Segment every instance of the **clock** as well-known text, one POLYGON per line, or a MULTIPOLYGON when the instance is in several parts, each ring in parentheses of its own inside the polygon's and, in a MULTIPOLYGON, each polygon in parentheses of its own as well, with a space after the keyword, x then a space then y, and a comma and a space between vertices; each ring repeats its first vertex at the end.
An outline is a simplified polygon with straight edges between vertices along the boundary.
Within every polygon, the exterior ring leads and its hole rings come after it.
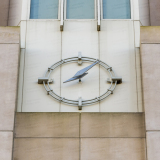
POLYGON ((64 59, 55 63, 49 67, 44 76, 45 77, 38 78, 38 84, 43 84, 45 89, 47 92, 47 94, 51 96, 56 100, 62 103, 64 103, 68 105, 77 106, 79 110, 82 110, 82 107, 94 104, 104 100, 113 93, 116 87, 116 85, 122 83, 122 78, 120 77, 116 77, 116 76, 111 66, 100 60, 90 57, 82 57, 80 53, 79 54, 77 57, 72 57, 64 59), (92 64, 80 70, 70 78, 64 81, 63 83, 69 83, 72 81, 79 81, 80 84, 82 79, 82 78, 88 74, 87 71, 91 69, 93 67, 97 65, 99 65, 102 67, 109 73, 110 77, 110 78, 107 79, 107 83, 110 83, 110 85, 103 94, 97 97, 93 97, 92 99, 82 99, 82 97, 77 98, 77 100, 70 99, 63 97, 62 97, 55 93, 50 84, 54 83, 53 79, 50 78, 51 74, 56 68, 61 66, 62 65, 72 63, 78 63, 78 65, 80 65, 83 63, 90 63, 92 64))

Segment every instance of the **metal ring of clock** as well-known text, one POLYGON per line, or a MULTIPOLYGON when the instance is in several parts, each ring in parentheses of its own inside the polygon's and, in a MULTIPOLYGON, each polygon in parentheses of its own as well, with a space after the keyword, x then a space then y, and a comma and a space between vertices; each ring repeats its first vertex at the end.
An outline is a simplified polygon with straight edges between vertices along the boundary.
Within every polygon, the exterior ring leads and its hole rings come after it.
MULTIPOLYGON (((45 74, 45 79, 46 77, 47 81, 43 81, 42 79, 42 82, 47 92, 47 94, 51 96, 56 100, 63 103, 68 104, 66 105, 78 106, 81 111, 82 107, 82 106, 86 106, 91 105, 93 104, 101 101, 108 97, 111 94, 113 94, 113 92, 116 86, 118 81, 117 80, 113 82, 114 81, 111 80, 109 88, 107 89, 105 93, 104 93, 98 97, 96 97, 92 99, 85 100, 81 98, 80 98, 76 100, 68 99, 64 97, 62 97, 56 94, 52 89, 50 85, 50 81, 51 83, 52 81, 50 78, 51 73, 58 67, 64 64, 66 64, 76 62, 79 64, 83 62, 94 62, 98 59, 87 57, 81 57, 79 60, 79 57, 70 57, 72 58, 67 58, 57 62, 50 67, 48 69, 45 74)), ((111 67, 104 62, 103 63, 100 59, 99 61, 97 64, 98 64, 104 68, 108 71, 112 79, 112 77, 115 77, 115 74, 111 67)))

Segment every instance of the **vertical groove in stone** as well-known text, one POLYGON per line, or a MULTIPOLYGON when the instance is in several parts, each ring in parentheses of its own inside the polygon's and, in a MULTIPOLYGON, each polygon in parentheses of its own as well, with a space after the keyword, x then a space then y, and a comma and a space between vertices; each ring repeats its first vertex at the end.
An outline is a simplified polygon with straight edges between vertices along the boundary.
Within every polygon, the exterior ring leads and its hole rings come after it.
POLYGON ((79 160, 81 160, 81 111, 79 114, 79 160))

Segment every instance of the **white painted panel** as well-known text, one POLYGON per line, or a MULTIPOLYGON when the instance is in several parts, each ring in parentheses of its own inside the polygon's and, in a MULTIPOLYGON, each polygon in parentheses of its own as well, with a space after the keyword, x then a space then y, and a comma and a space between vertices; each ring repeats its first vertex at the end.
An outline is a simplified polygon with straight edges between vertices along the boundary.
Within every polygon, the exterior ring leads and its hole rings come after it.
POLYGON ((20 55, 20 59, 19 72, 18 88, 18 93, 17 108, 17 112, 21 112, 22 110, 22 101, 23 95, 22 97, 23 93, 23 82, 24 78, 23 80, 24 76, 23 78, 24 74, 24 61, 25 49, 21 49, 20 55))
MULTIPOLYGON (((123 83, 118 85, 117 86, 115 90, 113 95, 110 95, 107 99, 100 103, 100 111, 103 112, 136 112, 138 111, 137 106, 137 98, 136 81, 135 60, 134 39, 134 34, 133 21, 113 21, 105 22, 107 21, 102 21, 101 27, 100 38, 100 59, 102 60, 111 66, 115 72, 116 76, 121 76, 123 80, 123 83)), ((101 94, 105 92, 109 85, 105 82, 107 78, 104 74, 102 69, 101 68, 100 77, 100 92, 101 94)))
MULTIPOLYGON (((61 58, 61 33, 59 30, 59 22, 53 21, 55 22, 49 21, 45 22, 27 21, 27 35, 26 44, 25 63, 24 82, 23 97, 23 101, 22 112, 58 112, 59 110, 59 102, 55 101, 51 96, 47 95, 46 90, 45 92, 44 86, 37 83, 38 79, 38 77, 43 77, 48 68, 49 67, 54 63, 60 60, 61 58)), ((60 68, 53 73, 54 84, 52 84, 53 88, 54 91, 58 94, 60 94, 60 68)))
POLYGON ((136 73, 137 77, 136 75, 137 79, 137 91, 138 105, 138 112, 143 112, 144 111, 143 107, 142 96, 142 78, 141 71, 141 67, 140 62, 141 64, 140 59, 140 48, 135 48, 136 52, 136 73))
POLYGON ((139 20, 139 0, 132 0, 133 8, 133 19, 135 20, 139 20))
MULTIPOLYGON (((87 22, 81 22, 67 21, 64 26, 64 30, 62 34, 62 59, 70 57, 78 56, 78 52, 82 52, 82 56, 86 56, 95 58, 99 58, 98 37, 98 33, 96 30, 96 22, 89 21, 87 22)), ((79 70, 89 65, 91 63, 83 63, 82 67, 77 65, 79 64, 72 64, 68 64, 62 67, 61 74, 61 96, 66 98, 73 99, 77 100, 80 96, 83 99, 87 99, 94 98, 98 96, 99 96, 99 66, 95 66, 90 70, 88 71, 88 75, 82 79, 82 83, 78 83, 78 80, 64 84, 62 82, 72 77, 79 70)), ((74 107, 63 104, 61 104, 61 112, 78 112, 78 107, 74 107)), ((88 107, 83 107, 82 112, 99 112, 99 104, 94 104, 96 105, 86 106, 88 107)))
POLYGON ((26 29, 27 21, 21 21, 20 26, 20 48, 25 48, 26 46, 26 29))
POLYGON ((135 47, 140 47, 140 21, 134 21, 134 27, 135 41, 135 47))
POLYGON ((139 0, 139 11, 141 24, 144 26, 149 26, 150 24, 150 16, 149 5, 149 1, 147 0, 139 0))
POLYGON ((27 7, 29 7, 28 2, 29 4, 29 0, 22 0, 22 7, 21 20, 27 20, 28 18, 28 13, 29 11, 27 10, 31 10, 27 7))

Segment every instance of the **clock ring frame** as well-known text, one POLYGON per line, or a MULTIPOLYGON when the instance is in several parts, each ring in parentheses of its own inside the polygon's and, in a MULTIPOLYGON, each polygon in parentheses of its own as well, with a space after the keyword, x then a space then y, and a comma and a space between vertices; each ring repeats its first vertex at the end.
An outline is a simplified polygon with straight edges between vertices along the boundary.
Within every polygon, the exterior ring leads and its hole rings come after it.
MULTIPOLYGON (((51 96, 56 100, 62 103, 73 106, 78 106, 78 109, 81 110, 82 110, 82 107, 91 105, 102 101, 108 97, 109 95, 113 94, 113 92, 115 89, 118 82, 118 81, 116 78, 113 82, 112 77, 116 77, 114 72, 110 66, 104 62, 100 60, 94 58, 88 57, 69 57, 71 58, 62 59, 62 60, 57 62, 50 66, 46 72, 44 77, 40 79, 42 84, 43 84, 45 89, 47 92, 47 94, 51 96), (50 77, 51 73, 58 67, 64 64, 72 63, 76 62, 79 64, 81 64, 83 62, 94 62, 98 60, 99 61, 97 64, 98 66, 98 64, 108 71, 111 77, 110 85, 106 92, 99 96, 92 99, 85 100, 80 97, 78 98, 80 99, 74 100, 68 99, 64 97, 59 96, 59 95, 54 92, 50 85, 53 81, 50 77)), ((39 79, 38 80, 39 82, 39 79)))

